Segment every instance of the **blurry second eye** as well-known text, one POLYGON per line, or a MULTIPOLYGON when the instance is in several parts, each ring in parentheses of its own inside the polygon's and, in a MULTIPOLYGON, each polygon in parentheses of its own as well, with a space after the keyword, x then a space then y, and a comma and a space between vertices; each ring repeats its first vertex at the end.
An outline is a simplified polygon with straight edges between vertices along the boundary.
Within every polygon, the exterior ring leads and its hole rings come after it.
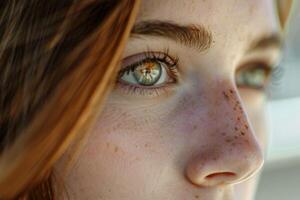
POLYGON ((247 67, 243 68, 239 70, 236 74, 236 82, 237 86, 246 87, 256 89, 261 89, 265 88, 268 80, 269 79, 270 69, 269 67, 260 66, 258 65, 259 66, 247 67))

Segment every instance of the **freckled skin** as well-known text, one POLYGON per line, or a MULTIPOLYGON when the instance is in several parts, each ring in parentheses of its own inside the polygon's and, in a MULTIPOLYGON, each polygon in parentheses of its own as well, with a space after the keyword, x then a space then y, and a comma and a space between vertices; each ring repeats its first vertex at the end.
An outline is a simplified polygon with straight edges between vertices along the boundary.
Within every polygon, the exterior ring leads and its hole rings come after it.
MULTIPOLYGON (((72 200, 90 199, 95 200, 188 200, 192 199, 203 200, 251 200, 255 189, 256 176, 252 176, 261 168, 263 160, 262 152, 266 146, 265 97, 263 92, 248 88, 237 88, 233 77, 235 72, 247 55, 246 51, 252 41, 268 33, 279 31, 274 13, 271 0, 257 0, 245 1, 227 0, 225 5, 216 0, 202 1, 163 0, 143 0, 137 21, 150 20, 165 20, 183 24, 200 24, 209 28, 213 35, 213 43, 212 48, 203 53, 196 52, 192 49, 163 38, 130 38, 125 50, 124 58, 144 51, 149 48, 156 51, 162 51, 168 46, 171 56, 178 56, 182 80, 171 94, 154 97, 148 97, 125 93, 119 88, 114 89, 108 97, 103 110, 92 130, 84 147, 75 165, 64 179, 64 183, 72 200)), ((69 156, 67 152, 55 167, 58 177, 69 156)), ((267 53, 263 57, 273 57, 267 53)))

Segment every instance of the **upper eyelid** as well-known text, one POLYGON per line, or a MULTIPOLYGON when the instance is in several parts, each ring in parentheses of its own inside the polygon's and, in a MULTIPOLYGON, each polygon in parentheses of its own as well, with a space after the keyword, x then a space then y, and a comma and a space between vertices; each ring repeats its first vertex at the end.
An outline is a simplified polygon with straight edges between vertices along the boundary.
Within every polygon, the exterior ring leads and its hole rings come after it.
POLYGON ((260 60, 256 61, 252 61, 246 62, 240 65, 235 71, 235 73, 237 73, 243 70, 251 69, 258 66, 263 66, 260 68, 263 68, 269 71, 270 72, 276 68, 277 67, 273 67, 273 65, 264 61, 260 60))
POLYGON ((240 62, 237 66, 235 70, 235 74, 236 73, 249 67, 251 67, 257 65, 262 66, 269 70, 271 72, 275 70, 278 66, 279 65, 281 56, 273 53, 272 51, 265 51, 263 52, 258 54, 258 52, 250 54, 249 56, 249 54, 243 58, 242 62, 240 62))
POLYGON ((156 59, 160 57, 158 56, 164 56, 164 57, 160 59, 167 59, 165 60, 169 62, 168 63, 172 65, 176 65, 178 61, 178 58, 176 57, 174 58, 169 55, 168 50, 163 50, 166 52, 156 51, 146 51, 132 55, 129 56, 123 59, 123 60, 121 63, 122 68, 120 69, 127 68, 125 67, 145 60, 148 59, 152 59, 150 58, 156 59))
POLYGON ((157 61, 162 63, 166 65, 165 70, 170 80, 168 83, 173 82, 178 82, 178 78, 179 78, 177 71, 178 70, 177 65, 179 61, 179 59, 177 56, 173 56, 169 55, 169 48, 165 48, 164 50, 158 51, 153 51, 148 48, 148 51, 145 51, 128 56, 124 58, 121 64, 121 68, 118 74, 117 79, 121 78, 124 74, 124 73, 129 72, 133 69, 141 64, 148 59, 153 59, 153 61, 157 60, 157 61))
MULTIPOLYGON (((282 58, 282 51, 278 50, 280 49, 273 48, 272 47, 274 46, 268 46, 272 48, 263 49, 262 47, 257 47, 256 50, 250 51, 249 53, 249 51, 245 54, 244 55, 242 59, 239 63, 237 67, 240 68, 247 65, 251 63, 260 63, 270 67, 271 68, 276 68, 280 62, 282 58)), ((266 42, 270 45, 275 43, 269 42, 266 42)), ((266 44, 262 43, 265 45, 268 45, 266 44)))

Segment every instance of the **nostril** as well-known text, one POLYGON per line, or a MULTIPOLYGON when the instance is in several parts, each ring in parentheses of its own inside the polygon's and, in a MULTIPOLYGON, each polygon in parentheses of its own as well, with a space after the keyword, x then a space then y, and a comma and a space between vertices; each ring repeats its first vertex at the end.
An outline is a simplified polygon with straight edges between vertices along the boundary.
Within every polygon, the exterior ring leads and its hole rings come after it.
POLYGON ((224 178, 231 178, 236 177, 236 174, 232 172, 220 172, 218 173, 213 173, 206 176, 206 179, 221 178, 221 177, 224 178))

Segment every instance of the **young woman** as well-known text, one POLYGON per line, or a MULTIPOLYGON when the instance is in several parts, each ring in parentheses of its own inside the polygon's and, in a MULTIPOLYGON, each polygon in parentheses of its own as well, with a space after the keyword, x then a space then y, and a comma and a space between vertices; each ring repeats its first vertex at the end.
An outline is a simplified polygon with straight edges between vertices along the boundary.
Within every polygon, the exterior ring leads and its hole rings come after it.
POLYGON ((273 0, 235 1, 192 1, 170 0, 78 1, 69 0, 33 1, 7 1, 0 7, 1 44, 0 48, 1 118, 0 199, 7 199, 138 200, 162 199, 179 200, 201 199, 206 200, 253 199, 257 174, 263 163, 263 154, 265 150, 267 130, 265 119, 266 90, 272 71, 276 69, 282 45, 281 30, 277 18, 276 7, 273 0))

